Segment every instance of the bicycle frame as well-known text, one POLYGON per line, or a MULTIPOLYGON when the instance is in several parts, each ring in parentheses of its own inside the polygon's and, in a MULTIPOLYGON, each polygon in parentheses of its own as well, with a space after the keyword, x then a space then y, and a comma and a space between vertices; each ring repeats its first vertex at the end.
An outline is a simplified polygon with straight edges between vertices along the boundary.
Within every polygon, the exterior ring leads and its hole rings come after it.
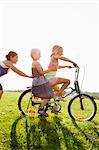
POLYGON ((71 96, 71 99, 76 96, 79 95, 79 98, 80 98, 80 105, 82 110, 84 110, 84 106, 83 107, 82 98, 81 98, 81 92, 79 87, 78 76, 79 76, 79 67, 75 67, 76 70, 75 71, 74 89, 72 87, 68 87, 71 88, 72 91, 65 95, 63 98, 66 98, 67 96, 71 96), (74 94, 75 91, 75 94, 74 94), (76 95, 75 95, 76 94, 76 95))
POLYGON ((74 84, 74 88, 70 87, 66 88, 69 89, 71 89, 70 93, 69 91, 65 96, 62 97, 64 98, 68 96, 73 94, 75 91, 75 93, 80 95, 80 91, 78 79, 79 73, 79 67, 73 67, 71 68, 75 68, 75 77, 74 84))

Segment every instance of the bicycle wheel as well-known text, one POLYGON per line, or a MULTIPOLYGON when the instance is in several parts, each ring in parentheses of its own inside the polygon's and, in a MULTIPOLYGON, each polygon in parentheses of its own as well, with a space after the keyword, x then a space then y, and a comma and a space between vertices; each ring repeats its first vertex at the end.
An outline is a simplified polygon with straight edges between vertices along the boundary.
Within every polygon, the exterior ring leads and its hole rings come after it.
POLYGON ((18 107, 20 111, 23 115, 31 116, 35 115, 33 114, 38 112, 38 106, 39 106, 37 102, 37 104, 33 104, 33 100, 34 98, 32 92, 31 94, 31 89, 29 89, 25 91, 20 95, 18 103, 18 107))
POLYGON ((70 100, 68 107, 68 112, 70 116, 73 120, 84 121, 91 121, 94 117, 96 115, 97 107, 95 102, 93 98, 93 97, 90 96, 85 94, 81 94, 80 96, 78 95, 74 97, 74 98, 70 100))

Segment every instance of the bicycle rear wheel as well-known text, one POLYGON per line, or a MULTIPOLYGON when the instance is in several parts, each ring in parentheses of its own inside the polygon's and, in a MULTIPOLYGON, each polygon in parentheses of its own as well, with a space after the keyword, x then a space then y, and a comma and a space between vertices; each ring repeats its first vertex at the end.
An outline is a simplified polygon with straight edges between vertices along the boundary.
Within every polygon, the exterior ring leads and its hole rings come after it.
POLYGON ((29 89, 25 91, 20 95, 18 103, 18 107, 20 111, 23 115, 30 116, 32 116, 39 111, 38 110, 39 105, 37 104, 33 104, 34 100, 33 102, 34 98, 33 95, 31 91, 31 89, 29 89))
POLYGON ((97 107, 95 102, 93 98, 93 97, 90 96, 85 94, 81 94, 80 96, 78 95, 74 97, 74 98, 70 100, 68 107, 68 112, 70 116, 73 120, 84 121, 91 121, 94 117, 96 115, 97 107))

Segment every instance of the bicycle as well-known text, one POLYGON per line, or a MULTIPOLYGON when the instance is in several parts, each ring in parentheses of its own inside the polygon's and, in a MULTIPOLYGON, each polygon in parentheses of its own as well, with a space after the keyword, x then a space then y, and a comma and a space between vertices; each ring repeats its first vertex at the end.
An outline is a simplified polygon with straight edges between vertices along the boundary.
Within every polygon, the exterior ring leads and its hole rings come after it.
MULTIPOLYGON (((80 89, 78 79, 79 71, 79 67, 75 67, 77 66, 71 68, 75 68, 75 73, 74 88, 71 87, 67 88, 71 91, 67 92, 64 92, 67 94, 63 95, 62 94, 62 98, 64 98, 64 101, 62 102, 66 102, 66 97, 71 96, 68 106, 68 112, 70 117, 74 120, 90 121, 95 117, 97 110, 97 106, 93 97, 85 93, 82 93, 80 89)), ((18 102, 18 107, 20 111, 23 115, 29 116, 33 116, 30 114, 37 113, 38 113, 38 108, 42 102, 43 101, 39 98, 36 100, 31 91, 31 87, 27 87, 29 88, 23 92, 20 96, 18 102)), ((52 113, 59 113, 61 109, 61 106, 60 101, 62 100, 58 100, 53 98, 48 103, 46 107, 46 111, 51 110, 52 113)))

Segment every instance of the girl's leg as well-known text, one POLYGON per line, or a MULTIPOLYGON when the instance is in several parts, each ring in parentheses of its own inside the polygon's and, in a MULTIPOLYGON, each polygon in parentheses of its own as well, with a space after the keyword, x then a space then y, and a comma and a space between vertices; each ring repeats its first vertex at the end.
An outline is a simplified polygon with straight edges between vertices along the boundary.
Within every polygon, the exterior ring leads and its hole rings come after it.
POLYGON ((0 99, 1 99, 3 92, 3 88, 1 84, 0 85, 0 99))
POLYGON ((51 78, 50 80, 49 78, 49 83, 52 88, 53 88, 55 92, 59 92, 60 89, 58 85, 55 84, 58 78, 51 78))
POLYGON ((47 104, 49 100, 47 99, 43 99, 43 101, 39 108, 44 108, 47 104))
POLYGON ((59 93, 58 91, 56 95, 61 96, 64 90, 64 88, 65 90, 70 83, 70 80, 66 80, 68 81, 62 85, 62 88, 61 86, 59 93))
POLYGON ((0 99, 1 99, 3 92, 4 91, 0 90, 0 99))
POLYGON ((64 91, 64 88, 65 90, 70 83, 70 80, 68 79, 60 78, 56 78, 58 79, 54 82, 50 82, 50 85, 53 87, 59 84, 63 84, 59 91, 58 91, 56 95, 59 96, 61 96, 63 91, 64 91))
POLYGON ((60 89, 58 85, 54 85, 56 86, 53 86, 54 92, 55 93, 59 92, 60 89))
POLYGON ((40 115, 44 115, 44 116, 48 117, 48 115, 45 110, 47 108, 43 108, 46 107, 47 104, 49 100, 47 99, 43 99, 43 101, 39 108, 38 112, 40 115))

